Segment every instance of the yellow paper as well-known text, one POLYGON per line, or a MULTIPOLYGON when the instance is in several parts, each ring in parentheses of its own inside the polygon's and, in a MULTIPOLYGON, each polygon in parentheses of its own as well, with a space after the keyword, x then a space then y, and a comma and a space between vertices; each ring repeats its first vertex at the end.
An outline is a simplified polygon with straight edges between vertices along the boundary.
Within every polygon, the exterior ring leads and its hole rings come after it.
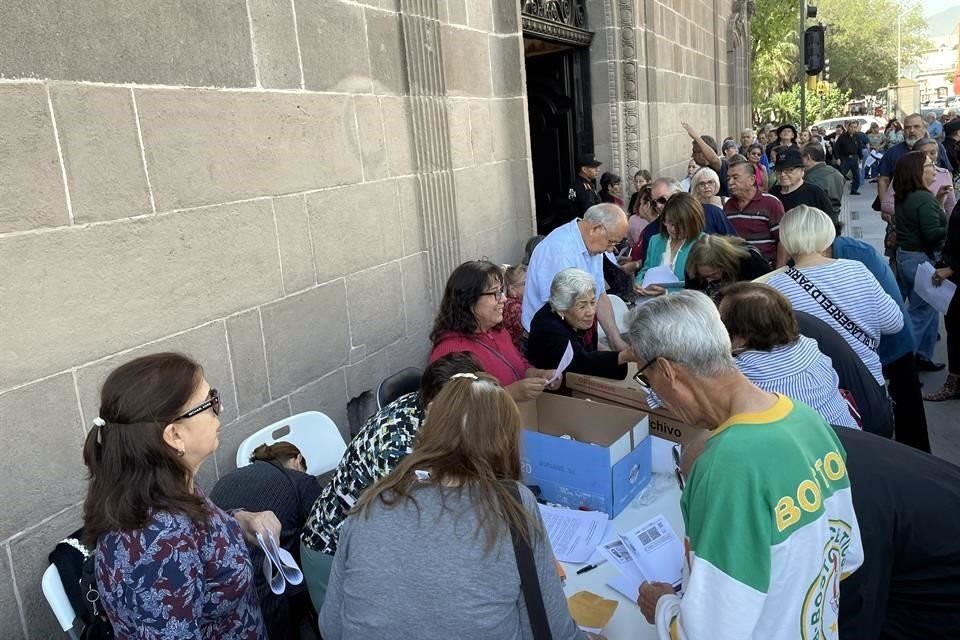
POLYGON ((619 603, 614 600, 605 599, 598 595, 588 591, 580 591, 568 598, 568 605, 571 615, 578 625, 585 628, 602 629, 612 618, 619 603))

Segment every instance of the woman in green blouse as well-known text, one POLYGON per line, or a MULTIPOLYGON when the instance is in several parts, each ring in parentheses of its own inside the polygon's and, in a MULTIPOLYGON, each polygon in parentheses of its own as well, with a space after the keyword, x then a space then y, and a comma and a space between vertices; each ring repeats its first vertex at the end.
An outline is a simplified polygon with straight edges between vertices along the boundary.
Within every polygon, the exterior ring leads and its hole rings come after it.
MULTIPOLYGON (((897 239, 897 261, 902 291, 908 303, 908 309, 917 343, 917 367, 922 371, 935 371, 944 368, 943 364, 932 363, 933 351, 936 343, 940 314, 916 293, 914 286, 918 267, 925 262, 936 263, 943 246, 946 235, 947 219, 941 204, 945 192, 934 195, 928 190, 934 179, 936 166, 923 152, 914 151, 906 154, 897 161, 893 178, 893 187, 895 191, 895 208, 894 221, 897 239)), ((945 185, 940 191, 950 188, 945 185)))

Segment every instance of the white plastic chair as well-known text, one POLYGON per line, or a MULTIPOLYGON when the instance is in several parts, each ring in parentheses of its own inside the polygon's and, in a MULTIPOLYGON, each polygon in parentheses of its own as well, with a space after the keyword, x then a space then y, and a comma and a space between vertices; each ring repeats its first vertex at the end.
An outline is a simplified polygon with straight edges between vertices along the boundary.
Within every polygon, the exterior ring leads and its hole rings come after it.
POLYGON ((333 470, 339 463, 346 449, 346 444, 336 424, 326 415, 320 412, 309 411, 286 418, 259 430, 248 437, 241 443, 237 451, 236 466, 240 468, 250 464, 249 458, 255 449, 262 444, 271 444, 284 441, 294 444, 302 453, 308 464, 307 473, 318 476, 333 470))
MULTIPOLYGON (((625 331, 626 327, 625 317, 628 312, 628 308, 624 300, 618 296, 610 294, 608 297, 611 303, 616 323, 621 333, 625 331)), ((602 327, 598 324, 598 337, 602 338, 606 335, 602 327)))
POLYGON ((76 640, 80 637, 74 629, 74 622, 77 616, 67 596, 59 573, 55 565, 50 564, 44 572, 41 583, 43 593, 58 622, 63 630, 71 640, 76 640))

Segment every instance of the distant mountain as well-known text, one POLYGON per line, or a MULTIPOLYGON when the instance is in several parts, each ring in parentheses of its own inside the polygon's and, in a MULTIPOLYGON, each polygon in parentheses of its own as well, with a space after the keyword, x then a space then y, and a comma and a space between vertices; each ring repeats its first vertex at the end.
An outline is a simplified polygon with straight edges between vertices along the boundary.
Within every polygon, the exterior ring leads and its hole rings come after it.
POLYGON ((938 37, 946 35, 956 30, 960 16, 960 6, 954 6, 928 17, 927 20, 927 37, 938 37))

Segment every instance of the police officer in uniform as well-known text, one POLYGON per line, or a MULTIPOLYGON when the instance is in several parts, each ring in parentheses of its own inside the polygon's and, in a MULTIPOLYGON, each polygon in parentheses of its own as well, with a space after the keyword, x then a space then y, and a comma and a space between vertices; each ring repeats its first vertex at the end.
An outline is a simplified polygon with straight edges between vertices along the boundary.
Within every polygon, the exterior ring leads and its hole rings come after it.
POLYGON ((564 224, 575 218, 583 216, 587 209, 601 201, 595 182, 599 174, 598 168, 603 164, 596 160, 593 153, 579 155, 576 168, 577 174, 568 193, 568 214, 557 226, 564 224))

